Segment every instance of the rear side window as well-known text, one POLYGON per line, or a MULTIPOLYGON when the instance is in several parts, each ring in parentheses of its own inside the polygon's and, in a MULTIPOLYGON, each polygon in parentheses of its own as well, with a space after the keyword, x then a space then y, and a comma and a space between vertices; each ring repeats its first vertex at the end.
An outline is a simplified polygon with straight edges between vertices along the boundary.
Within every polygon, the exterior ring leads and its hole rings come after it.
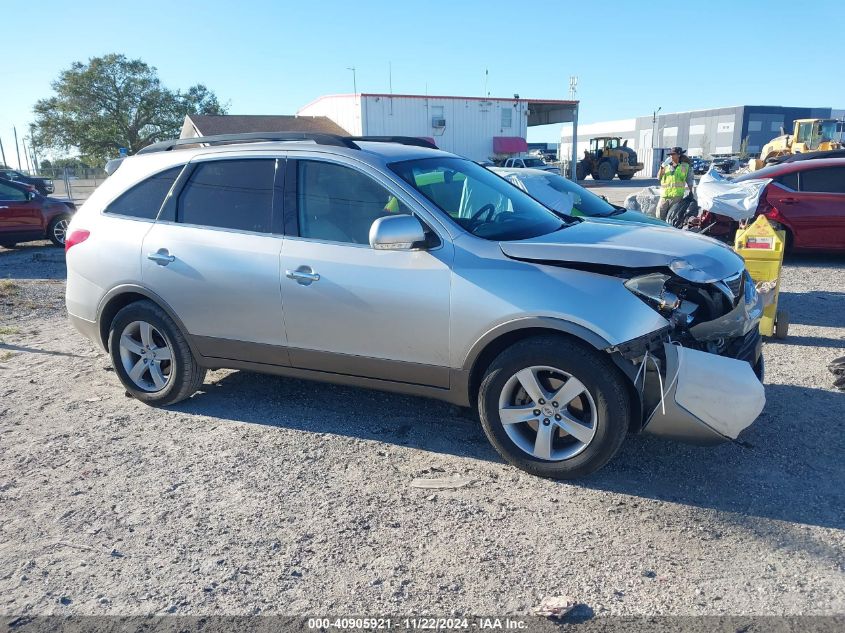
POLYGON ((807 170, 801 172, 801 191, 808 192, 833 193, 845 193, 845 167, 827 167, 807 170))
POLYGON ((164 200, 184 166, 178 166, 159 173, 134 186, 114 201, 105 209, 105 213, 113 214, 146 219, 155 219, 158 214, 164 200))
POLYGON ((798 172, 792 172, 779 177, 775 181, 790 189, 794 191, 798 191, 798 172))
POLYGON ((246 159, 242 160, 210 161, 198 164, 179 196, 177 211, 177 221, 181 223, 238 230, 271 233, 271 226, 275 164, 275 159, 246 159))

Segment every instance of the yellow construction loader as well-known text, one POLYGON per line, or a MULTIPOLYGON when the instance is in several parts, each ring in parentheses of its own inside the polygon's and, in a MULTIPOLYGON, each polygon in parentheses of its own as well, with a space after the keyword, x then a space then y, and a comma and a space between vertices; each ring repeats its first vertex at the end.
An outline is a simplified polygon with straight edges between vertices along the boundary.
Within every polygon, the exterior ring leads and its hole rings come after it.
POLYGON ((814 151, 828 151, 842 149, 842 139, 841 122, 834 119, 796 119, 794 123, 794 129, 793 134, 786 134, 773 139, 763 147, 759 159, 753 159, 748 163, 752 170, 760 169, 774 159, 798 153, 804 153, 814 151))
POLYGON ((638 162, 636 152, 627 146, 627 140, 622 143, 620 137, 599 137, 590 139, 590 149, 584 151, 584 157, 576 164, 576 178, 581 181, 591 174, 594 180, 611 180, 617 175, 622 180, 630 180, 636 172, 643 169, 643 163, 638 162))

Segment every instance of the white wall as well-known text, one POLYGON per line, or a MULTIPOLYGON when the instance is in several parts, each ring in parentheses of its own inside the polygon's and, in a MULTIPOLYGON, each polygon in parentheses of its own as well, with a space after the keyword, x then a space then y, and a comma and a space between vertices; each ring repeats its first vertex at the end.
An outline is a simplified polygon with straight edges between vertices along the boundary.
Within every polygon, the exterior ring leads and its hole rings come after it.
POLYGON ((298 110, 299 115, 326 116, 348 131, 351 135, 432 137, 439 148, 476 160, 486 159, 493 155, 493 137, 502 136, 527 137, 528 104, 514 99, 474 99, 372 95, 342 95, 323 97, 298 110), (432 128, 432 119, 441 115, 447 124, 442 128, 432 128), (511 127, 502 127, 504 109, 510 110, 511 127))
POLYGON ((515 136, 527 138, 527 103, 511 100, 484 100, 428 97, 364 96, 361 101, 365 135, 395 135, 433 137, 438 148, 477 160, 488 159, 493 153, 493 136, 515 136), (502 109, 510 109, 511 128, 502 127, 502 109), (432 128, 432 119, 440 116, 441 108, 446 124, 444 128, 432 128))
POLYGON ((363 123, 359 103, 361 99, 360 95, 353 95, 335 95, 323 97, 314 101, 300 109, 296 114, 308 116, 326 116, 344 129, 352 136, 359 136, 363 134, 363 123))

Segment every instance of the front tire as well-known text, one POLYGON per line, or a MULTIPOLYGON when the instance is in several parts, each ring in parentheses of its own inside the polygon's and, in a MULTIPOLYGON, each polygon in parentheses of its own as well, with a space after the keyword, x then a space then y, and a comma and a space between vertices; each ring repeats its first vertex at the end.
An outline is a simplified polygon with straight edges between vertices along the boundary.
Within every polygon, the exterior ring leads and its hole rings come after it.
POLYGON ((67 234, 67 230, 71 219, 71 215, 60 215, 53 219, 48 226, 47 232, 47 236, 54 245, 58 247, 64 247, 67 234))
POLYGON ((599 164, 597 169, 599 180, 605 181, 609 181, 613 179, 615 174, 615 170, 612 163, 608 160, 599 164))
POLYGON ((630 408, 623 376, 610 360, 584 344, 565 337, 549 335, 527 339, 508 348, 497 357, 486 372, 479 391, 478 405, 482 426, 491 444, 507 462, 534 475, 558 479, 576 478, 590 474, 605 465, 618 452, 629 428, 630 408))
POLYGON ((153 406, 166 406, 188 398, 202 386, 206 372, 196 361, 183 334, 165 311, 150 301, 144 300, 129 304, 118 312, 111 323, 108 342, 109 352, 114 369, 129 394, 141 401, 153 406))

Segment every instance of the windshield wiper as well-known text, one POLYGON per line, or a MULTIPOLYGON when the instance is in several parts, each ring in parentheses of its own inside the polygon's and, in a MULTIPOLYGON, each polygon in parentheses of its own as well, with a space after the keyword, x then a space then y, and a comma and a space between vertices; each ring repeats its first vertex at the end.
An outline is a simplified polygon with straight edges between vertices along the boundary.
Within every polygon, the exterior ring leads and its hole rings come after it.
POLYGON ((616 205, 612 205, 613 209, 606 213, 600 214, 594 217, 611 217, 617 215, 623 214, 628 210, 623 207, 616 205))

